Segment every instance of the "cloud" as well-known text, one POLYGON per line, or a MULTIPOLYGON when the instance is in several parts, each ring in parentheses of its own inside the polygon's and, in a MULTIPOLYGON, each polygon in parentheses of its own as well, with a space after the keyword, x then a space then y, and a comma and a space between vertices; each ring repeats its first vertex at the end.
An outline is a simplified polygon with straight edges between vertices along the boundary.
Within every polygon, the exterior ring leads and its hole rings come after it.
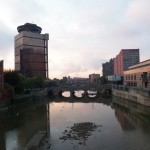
POLYGON ((6 0, 1 2, 0 9, 1 9, 0 24, 0 60, 5 58, 4 63, 6 62, 8 68, 13 66, 8 64, 14 64, 14 58, 11 60, 9 55, 13 55, 14 51, 14 37, 17 33, 17 26, 21 25, 27 22, 35 23, 43 28, 42 33, 49 33, 50 37, 49 44, 49 70, 50 78, 58 77, 60 78, 65 75, 78 76, 84 76, 88 77, 88 73, 101 73, 101 64, 116 56, 122 48, 140 48, 142 60, 149 59, 150 53, 149 49, 150 45, 149 43, 150 35, 149 27, 150 25, 149 16, 150 18, 150 12, 149 8, 150 4, 149 0, 120 0, 116 3, 111 0, 54 0, 30 0, 22 1, 16 0, 10 1, 6 0))
POLYGON ((150 20, 148 19, 150 15, 150 11, 149 7, 150 5, 150 1, 148 0, 134 0, 129 6, 125 15, 127 21, 131 23, 130 24, 134 26, 134 25, 140 27, 148 27, 150 23, 150 20))
POLYGON ((5 27, 1 25, 0 26, 0 37, 1 35, 0 41, 1 45, 0 43, 0 49, 2 50, 11 46, 6 43, 8 43, 13 40, 11 40, 12 36, 11 38, 11 32, 8 31, 10 31, 9 28, 5 27))
POLYGON ((14 33, 9 26, 4 23, 6 22, 3 22, 0 18, 0 60, 4 60, 4 68, 7 69, 5 68, 9 68, 13 69, 14 67, 14 43, 13 45, 14 41, 14 33))
MULTIPOLYGON (((124 14, 123 19, 121 23, 121 31, 119 28, 118 30, 122 36, 122 39, 125 40, 126 43, 133 48, 133 47, 142 49, 141 50, 141 60, 148 59, 149 59, 150 53, 149 49, 150 47, 149 41, 150 35, 150 29, 149 31, 150 21, 149 19, 150 15, 150 8, 149 10, 150 1, 148 0, 133 0, 127 8, 125 13, 124 14)), ((124 41, 120 42, 123 43, 123 42, 124 41)))

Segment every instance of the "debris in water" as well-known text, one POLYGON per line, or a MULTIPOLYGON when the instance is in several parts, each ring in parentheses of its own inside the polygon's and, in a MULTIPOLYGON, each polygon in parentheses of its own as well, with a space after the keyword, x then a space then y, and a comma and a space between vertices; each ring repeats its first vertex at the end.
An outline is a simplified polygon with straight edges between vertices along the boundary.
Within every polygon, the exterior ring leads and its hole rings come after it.
MULTIPOLYGON (((63 134, 66 134, 58 139, 65 141, 68 140, 79 140, 79 143, 77 144, 81 144, 80 145, 84 143, 85 143, 85 142, 88 138, 88 137, 92 135, 92 132, 96 130, 98 127, 102 127, 102 125, 97 125, 91 122, 85 122, 81 123, 75 123, 71 128, 70 126, 70 130, 64 130, 63 134)), ((98 131, 100 131, 99 129, 98 131)))

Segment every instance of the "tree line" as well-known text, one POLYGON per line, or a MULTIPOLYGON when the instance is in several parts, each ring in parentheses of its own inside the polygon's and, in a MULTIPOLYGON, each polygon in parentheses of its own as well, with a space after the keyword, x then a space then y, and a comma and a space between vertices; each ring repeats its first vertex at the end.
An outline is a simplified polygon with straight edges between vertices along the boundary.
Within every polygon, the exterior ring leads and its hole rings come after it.
POLYGON ((4 70, 4 88, 10 91, 15 93, 13 94, 20 94, 24 93, 25 94, 29 93, 32 89, 39 88, 43 88, 44 86, 44 78, 40 76, 35 76, 31 78, 28 78, 23 75, 20 73, 16 71, 12 70, 4 70))

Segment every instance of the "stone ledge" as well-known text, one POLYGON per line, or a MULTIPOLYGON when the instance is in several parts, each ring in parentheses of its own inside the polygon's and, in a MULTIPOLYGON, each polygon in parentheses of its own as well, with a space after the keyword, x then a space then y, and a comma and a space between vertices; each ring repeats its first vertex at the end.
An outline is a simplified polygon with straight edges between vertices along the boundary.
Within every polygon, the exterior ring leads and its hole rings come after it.
POLYGON ((34 135, 26 145, 23 150, 36 150, 38 148, 41 141, 44 137, 46 133, 46 131, 40 131, 34 135))

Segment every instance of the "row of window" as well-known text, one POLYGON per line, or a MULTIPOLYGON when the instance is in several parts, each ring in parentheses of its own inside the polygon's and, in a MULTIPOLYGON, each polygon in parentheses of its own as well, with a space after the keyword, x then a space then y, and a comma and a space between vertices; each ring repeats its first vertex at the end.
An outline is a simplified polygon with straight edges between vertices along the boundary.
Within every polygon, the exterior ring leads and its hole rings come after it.
POLYGON ((41 54, 37 54, 39 53, 35 54, 27 54, 19 55, 15 56, 15 63, 19 63, 21 59, 22 62, 26 61, 29 62, 29 61, 32 62, 47 62, 47 55, 41 54))
POLYGON ((20 67, 20 63, 16 63, 15 65, 15 69, 18 70, 22 70, 22 69, 27 71, 28 70, 46 70, 47 68, 47 67, 46 63, 37 63, 29 62, 25 62, 27 63, 22 63, 20 67))
POLYGON ((135 82, 127 82, 127 86, 137 86, 137 83, 135 82))
POLYGON ((136 75, 126 75, 125 78, 127 80, 136 80, 136 75))
POLYGON ((137 74, 125 75, 124 78, 126 80, 145 80, 150 81, 150 73, 145 73, 147 74, 142 73, 141 74, 137 74))
POLYGON ((25 72, 27 71, 22 71, 22 73, 26 76, 30 77, 39 75, 45 78, 46 76, 46 71, 40 71, 42 70, 38 71, 40 70, 36 71, 35 70, 33 71, 29 70, 31 71, 25 72))
POLYGON ((124 61, 131 62, 131 61, 135 62, 138 61, 138 56, 131 56, 133 57, 128 57, 124 58, 124 61))
POLYGON ((40 55, 38 54, 23 54, 22 57, 22 61, 26 61, 37 62, 45 62, 45 55, 41 54, 40 55))
POLYGON ((32 63, 28 62, 30 63, 23 63, 22 65, 22 69, 29 70, 45 70, 45 63, 32 63))
POLYGON ((22 38, 18 39, 20 40, 15 41, 15 46, 16 48, 22 45, 34 45, 32 46, 36 45, 34 46, 40 46, 44 47, 44 43, 45 45, 46 43, 45 44, 43 39, 38 39, 32 38, 24 37, 22 38))
POLYGON ((139 54, 139 51, 137 50, 126 50, 125 52, 124 50, 124 55, 130 55, 131 53, 138 54, 139 54))
POLYGON ((28 54, 35 53, 44 54, 45 52, 45 51, 44 47, 40 47, 26 46, 25 49, 22 45, 20 48, 16 48, 15 51, 15 55, 20 55, 21 51, 23 53, 30 53, 28 54))

